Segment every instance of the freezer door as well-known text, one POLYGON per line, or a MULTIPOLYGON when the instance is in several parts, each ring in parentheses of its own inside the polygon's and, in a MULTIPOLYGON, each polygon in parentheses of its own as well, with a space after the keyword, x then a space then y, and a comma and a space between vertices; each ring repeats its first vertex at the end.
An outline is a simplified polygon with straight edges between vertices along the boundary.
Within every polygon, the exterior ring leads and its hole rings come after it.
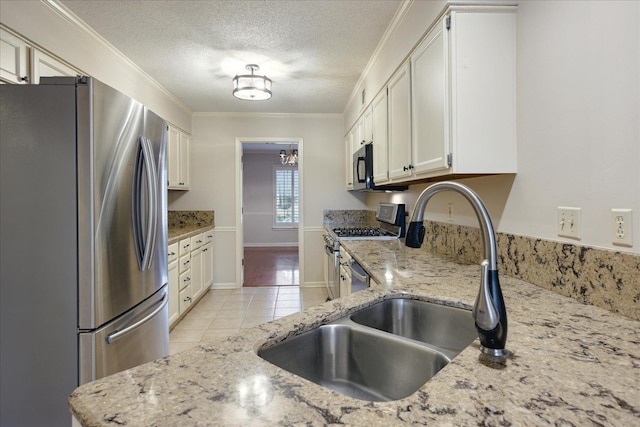
MULTIPOLYGON (((166 227, 166 191, 162 191, 158 170, 164 170, 159 157, 159 149, 154 149, 154 137, 145 136, 145 109, 142 104, 98 81, 88 78, 86 84, 78 84, 78 188, 79 210, 78 222, 79 232, 79 329, 95 329, 116 318, 156 292, 166 283, 166 227)), ((161 121, 155 123, 157 133, 163 133, 163 126, 161 121)))
POLYGON ((94 332, 79 333, 80 363, 80 380, 81 384, 107 376, 168 355, 169 338, 168 315, 168 293, 166 285, 156 294, 119 318, 94 332))

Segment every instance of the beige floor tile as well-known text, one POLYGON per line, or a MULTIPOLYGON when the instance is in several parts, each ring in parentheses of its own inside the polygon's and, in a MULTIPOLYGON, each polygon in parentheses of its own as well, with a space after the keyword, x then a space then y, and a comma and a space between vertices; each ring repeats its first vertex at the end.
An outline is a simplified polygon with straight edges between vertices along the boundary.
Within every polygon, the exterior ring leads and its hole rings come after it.
POLYGON ((280 295, 280 293, 277 298, 277 301, 300 301, 300 295, 296 294, 284 294, 280 295))
POLYGON ((212 289, 214 290, 209 290, 208 294, 212 295, 221 296, 227 296, 232 294, 234 290, 235 289, 212 289))
POLYGON ((203 337, 201 341, 204 342, 214 339, 228 336, 233 335, 239 332, 239 328, 229 328, 227 329, 211 329, 207 330, 203 337))
POLYGON ((262 317, 249 317, 245 318, 241 326, 241 329, 251 328, 259 325, 273 320, 273 316, 264 316, 262 317))
POLYGON ((247 310, 262 309, 274 308, 276 304, 276 299, 269 301, 253 301, 247 306, 247 310))
POLYGON ((277 295, 279 290, 278 287, 256 287, 254 292, 254 295, 277 295))
POLYGON ((295 308, 300 309, 301 305, 301 302, 296 300, 289 301, 287 300, 281 301, 283 300, 278 300, 276 303, 275 309, 277 310, 287 308, 295 308))
POLYGON ((280 318, 283 317, 296 313, 300 311, 300 309, 292 308, 283 308, 279 309, 274 310, 274 319, 280 318))
POLYGON ((199 300, 194 309, 200 307, 205 307, 209 309, 216 309, 220 308, 224 306, 226 302, 226 300, 203 297, 203 299, 199 300))
POLYGON ((232 290, 231 295, 253 295, 255 291, 256 288, 250 287, 243 287, 232 290))
POLYGON ((298 286, 281 286, 278 291, 278 295, 289 294, 300 294, 300 287, 298 286))
POLYGON ((198 345, 198 342, 170 342, 169 345, 169 354, 175 354, 179 352, 187 350, 194 347, 194 346, 198 345))
POLYGON ((225 319, 223 318, 221 319, 214 319, 212 323, 210 324, 209 329, 225 329, 238 328, 242 325, 243 318, 229 318, 225 319))
POLYGON ((207 330, 205 329, 177 329, 179 325, 170 333, 170 342, 197 342, 201 340, 207 330))
POLYGON ((207 329, 213 320, 213 318, 195 318, 191 317, 189 312, 186 317, 179 322, 174 329, 174 331, 186 330, 191 329, 207 329))
POLYGON ((267 302, 271 302, 275 301, 278 297, 277 294, 257 294, 253 296, 252 303, 267 302))
POLYGON ((216 315, 219 310, 218 308, 210 308, 198 305, 191 310, 189 312, 185 317, 185 319, 213 319, 216 315))
POLYGON ((247 317, 252 317, 269 316, 273 316, 275 306, 265 307, 252 307, 250 306, 244 313, 246 318, 247 317))
POLYGON ((249 306, 250 302, 251 301, 228 301, 222 306, 226 310, 244 310, 249 306))
POLYGON ((234 301, 246 301, 248 302, 252 300, 254 296, 251 294, 233 294, 228 296, 225 302, 226 303, 234 301))
POLYGON ((224 309, 226 310, 218 310, 216 314, 215 319, 229 319, 242 318, 246 315, 244 310, 228 310, 224 309))

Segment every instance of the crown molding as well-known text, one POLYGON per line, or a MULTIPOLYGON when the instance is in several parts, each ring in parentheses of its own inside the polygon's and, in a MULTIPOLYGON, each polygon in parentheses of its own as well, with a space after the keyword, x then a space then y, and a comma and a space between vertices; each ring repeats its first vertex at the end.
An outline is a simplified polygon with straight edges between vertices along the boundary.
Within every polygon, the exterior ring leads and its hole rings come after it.
POLYGON ((193 114, 193 111, 183 102, 170 92, 152 77, 109 42, 76 15, 64 5, 55 0, 41 0, 41 2, 65 20, 96 42, 113 57, 140 75, 152 85, 175 103, 179 107, 189 114, 193 114))
POLYGON ((368 73, 387 43, 392 34, 406 14, 410 6, 415 0, 405 0, 398 8, 394 16, 389 24, 367 64, 356 83, 349 98, 348 99, 343 111, 343 115, 346 114, 349 107, 356 97, 360 95, 360 87, 368 73))

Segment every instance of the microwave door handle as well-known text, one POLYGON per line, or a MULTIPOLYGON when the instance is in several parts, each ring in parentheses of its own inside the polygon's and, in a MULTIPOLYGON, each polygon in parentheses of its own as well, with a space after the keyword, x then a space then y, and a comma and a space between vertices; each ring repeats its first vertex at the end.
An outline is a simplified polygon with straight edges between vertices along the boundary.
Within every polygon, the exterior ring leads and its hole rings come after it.
POLYGON ((366 181, 366 176, 362 177, 361 176, 361 165, 365 166, 366 161, 365 157, 358 157, 357 159, 356 174, 357 182, 360 183, 365 183, 366 181))

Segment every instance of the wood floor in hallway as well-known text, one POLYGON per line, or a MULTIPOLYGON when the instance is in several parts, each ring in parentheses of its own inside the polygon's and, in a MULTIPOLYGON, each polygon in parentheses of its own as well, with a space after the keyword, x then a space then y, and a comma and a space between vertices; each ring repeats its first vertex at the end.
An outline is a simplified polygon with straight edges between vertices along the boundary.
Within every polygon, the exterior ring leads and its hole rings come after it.
POLYGON ((253 247, 244 249, 244 282, 243 286, 248 287, 271 286, 292 286, 300 284, 299 271, 299 266, 298 247, 253 247))

